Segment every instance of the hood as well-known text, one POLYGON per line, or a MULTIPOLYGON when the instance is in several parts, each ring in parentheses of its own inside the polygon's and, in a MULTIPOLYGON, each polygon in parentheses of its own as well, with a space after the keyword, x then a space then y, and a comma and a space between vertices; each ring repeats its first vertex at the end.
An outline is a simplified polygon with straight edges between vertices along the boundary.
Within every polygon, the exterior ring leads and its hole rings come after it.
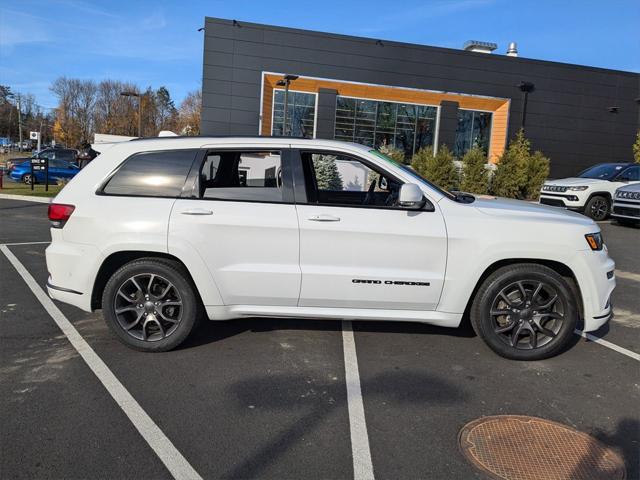
POLYGON ((587 186, 604 182, 608 181, 604 179, 583 178, 577 177, 572 177, 568 178, 553 180, 547 180, 544 185, 565 186, 587 186))
POLYGON ((562 208, 549 206, 531 202, 497 197, 478 196, 473 205, 482 213, 493 216, 508 217, 512 217, 513 219, 542 221, 546 220, 551 222, 570 223, 586 226, 596 226, 593 220, 583 215, 562 208))
POLYGON ((640 192, 640 182, 624 186, 617 189, 617 191, 638 192, 640 192))

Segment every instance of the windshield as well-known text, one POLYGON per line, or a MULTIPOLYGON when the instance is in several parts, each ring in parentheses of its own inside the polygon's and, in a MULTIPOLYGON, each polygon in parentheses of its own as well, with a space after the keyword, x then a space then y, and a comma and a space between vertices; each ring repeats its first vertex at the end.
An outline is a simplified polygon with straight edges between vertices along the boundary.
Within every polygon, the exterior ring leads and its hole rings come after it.
POLYGON ((423 177, 411 167, 407 165, 396 162, 395 160, 384 154, 376 150, 370 150, 370 154, 371 153, 401 169, 416 179, 421 183, 423 183, 445 196, 453 200, 456 200, 456 196, 453 194, 439 187, 423 177))
POLYGON ((588 169, 580 173, 577 177, 583 178, 598 179, 609 180, 613 179, 616 175, 622 171, 625 166, 624 164, 599 164, 588 169))

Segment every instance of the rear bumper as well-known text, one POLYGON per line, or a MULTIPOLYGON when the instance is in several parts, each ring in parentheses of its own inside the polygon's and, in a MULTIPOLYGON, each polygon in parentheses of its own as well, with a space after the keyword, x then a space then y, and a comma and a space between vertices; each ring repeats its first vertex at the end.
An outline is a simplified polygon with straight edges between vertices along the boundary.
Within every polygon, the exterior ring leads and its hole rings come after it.
POLYGON ((97 248, 87 245, 65 242, 61 237, 61 233, 52 228, 52 242, 46 250, 46 260, 49 277, 47 284, 47 291, 50 297, 61 302, 67 303, 89 312, 91 311, 91 295, 97 272, 102 262, 103 257, 97 248))

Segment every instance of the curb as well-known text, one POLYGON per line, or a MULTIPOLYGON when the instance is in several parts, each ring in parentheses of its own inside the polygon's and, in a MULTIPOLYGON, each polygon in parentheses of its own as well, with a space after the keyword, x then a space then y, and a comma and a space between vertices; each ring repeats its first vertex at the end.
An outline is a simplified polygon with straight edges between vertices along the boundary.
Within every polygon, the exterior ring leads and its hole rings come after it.
POLYGON ((50 197, 38 197, 22 195, 18 195, 6 194, 0 193, 0 199, 6 199, 24 201, 42 203, 50 203, 53 197, 49 198, 50 197))

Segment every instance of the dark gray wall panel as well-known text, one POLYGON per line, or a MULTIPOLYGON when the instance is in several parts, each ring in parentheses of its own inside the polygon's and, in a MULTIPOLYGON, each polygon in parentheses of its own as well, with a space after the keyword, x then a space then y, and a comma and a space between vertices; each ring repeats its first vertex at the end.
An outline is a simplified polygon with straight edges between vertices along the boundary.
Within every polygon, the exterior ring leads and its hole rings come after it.
MULTIPOLYGON (((206 134, 258 134, 262 71, 287 73, 340 80, 498 97, 511 99, 508 134, 511 139, 520 127, 522 94, 515 85, 522 80, 533 82, 537 88, 529 96, 527 111, 527 134, 536 148, 552 158, 552 177, 573 174, 594 162, 631 160, 631 146, 640 121, 640 108, 635 99, 640 97, 640 74, 506 56, 481 54, 456 50, 255 24, 208 18, 205 22, 202 131, 206 134), (614 106, 620 107, 617 115, 607 111, 614 106)), ((319 94, 317 136, 332 135, 335 104, 330 105, 330 93, 319 94)), ((451 144, 455 129, 452 106, 448 106, 440 123, 439 141, 451 144)))

